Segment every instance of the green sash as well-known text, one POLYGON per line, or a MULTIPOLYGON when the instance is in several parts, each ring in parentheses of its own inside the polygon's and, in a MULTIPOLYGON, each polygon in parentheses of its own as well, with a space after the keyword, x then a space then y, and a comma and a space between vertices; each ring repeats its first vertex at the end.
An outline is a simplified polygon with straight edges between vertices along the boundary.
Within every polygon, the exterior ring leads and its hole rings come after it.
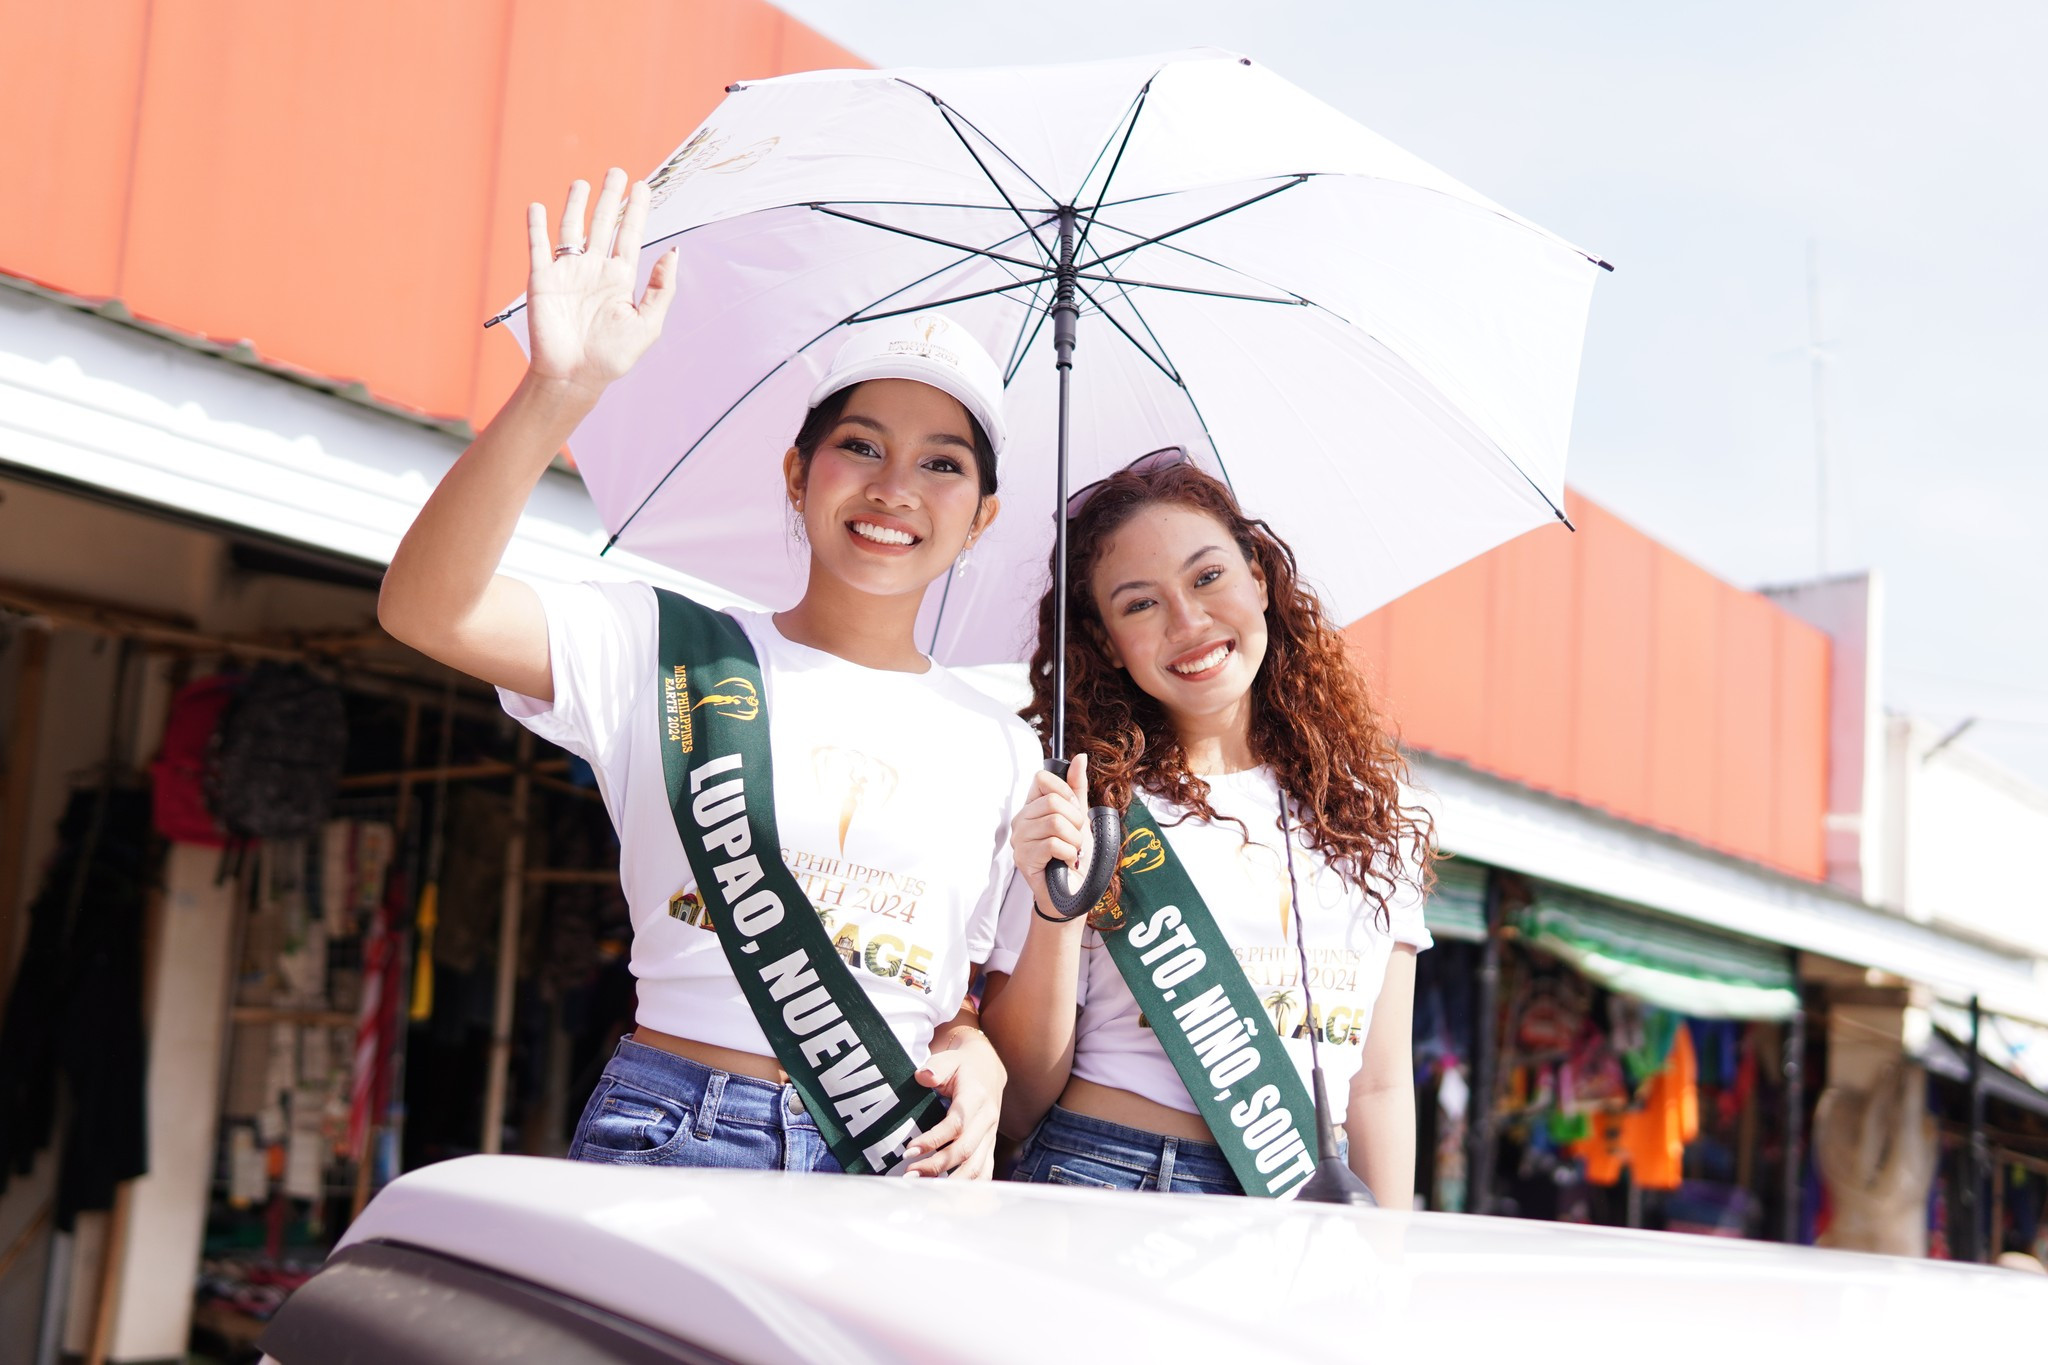
POLYGON ((774 812, 770 745, 758 660, 742 629, 732 618, 659 588, 659 738, 670 809, 708 915, 749 1007, 840 1165, 849 1173, 888 1173, 900 1166, 904 1146, 942 1119, 946 1107, 937 1093, 913 1079, 917 1069, 835 950, 819 916, 782 860, 774 812))
POLYGON ((1128 928, 1102 934, 1108 952, 1243 1188, 1252 1195, 1286 1197, 1315 1170, 1317 1145, 1314 1107, 1299 1075, 1206 904, 1144 804, 1134 797, 1126 815, 1126 837, 1121 851, 1122 907, 1128 928))

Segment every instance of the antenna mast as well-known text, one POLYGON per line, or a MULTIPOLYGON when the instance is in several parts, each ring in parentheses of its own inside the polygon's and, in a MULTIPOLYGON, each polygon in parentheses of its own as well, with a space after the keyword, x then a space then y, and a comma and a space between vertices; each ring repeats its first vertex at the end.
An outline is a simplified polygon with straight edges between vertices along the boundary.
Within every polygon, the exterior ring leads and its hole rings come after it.
POLYGON ((1828 543, 1827 430, 1824 383, 1826 357, 1822 337, 1817 240, 1810 237, 1807 246, 1807 276, 1809 315, 1809 345, 1814 453, 1817 575, 1825 578, 1829 567, 1828 543))

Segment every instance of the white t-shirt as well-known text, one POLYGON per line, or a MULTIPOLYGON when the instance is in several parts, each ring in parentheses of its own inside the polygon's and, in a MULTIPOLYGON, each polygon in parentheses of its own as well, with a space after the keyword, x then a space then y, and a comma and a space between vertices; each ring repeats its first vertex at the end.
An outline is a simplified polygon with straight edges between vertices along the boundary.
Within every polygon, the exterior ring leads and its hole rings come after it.
MULTIPOLYGON (((1209 909, 1308 1087, 1311 1064, 1309 1026, 1325 1026, 1321 1056, 1335 1124, 1344 1119, 1351 1082, 1362 1064, 1363 1044, 1394 944, 1431 947, 1420 895, 1404 880, 1388 902, 1390 928, 1379 929, 1370 903, 1310 848, 1297 825, 1295 871, 1306 913, 1302 924, 1316 1018, 1307 1015, 1290 910, 1288 873, 1279 825, 1280 791, 1271 769, 1263 768, 1206 778, 1217 823, 1187 817, 1180 805, 1147 794, 1146 803, 1209 909), (1242 820, 1244 833, 1227 819, 1242 820)), ((1148 1025, 1113 961, 1092 930, 1086 934, 1076 995, 1080 1006, 1072 1075, 1193 1114, 1198 1109, 1148 1025)), ((989 970, 1013 972, 1033 920, 1032 894, 1020 874, 1009 889, 989 970)))
MULTIPOLYGON (((860 983, 914 1062, 926 1058, 935 1027, 955 1017, 973 965, 986 958, 1012 869, 1007 833, 1039 761, 1039 741, 1019 718, 936 663, 922 675, 871 669, 783 638, 767 613, 733 611, 760 660, 770 730, 776 817, 784 861, 817 909, 860 983)), ((646 583, 534 584, 546 612, 554 704, 499 689, 504 709, 534 733, 590 762, 621 842, 620 873, 634 928, 631 967, 639 981, 637 1021, 650 1029, 763 1056, 772 1051, 740 992, 715 931, 702 925, 702 904, 669 808, 658 741, 657 602, 646 583)))

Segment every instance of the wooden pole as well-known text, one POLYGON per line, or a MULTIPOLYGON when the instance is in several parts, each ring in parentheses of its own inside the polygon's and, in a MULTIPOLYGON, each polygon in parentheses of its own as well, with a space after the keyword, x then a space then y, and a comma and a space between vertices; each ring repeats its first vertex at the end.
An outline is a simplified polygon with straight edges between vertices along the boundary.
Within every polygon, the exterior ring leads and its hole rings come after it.
MULTIPOLYGON (((105 1365, 110 1348, 121 1288, 121 1273, 132 1202, 133 1178, 117 1185, 101 1249, 92 1322, 85 1359, 86 1365, 105 1365)), ((129 675, 135 664, 137 652, 132 642, 124 640, 116 658, 112 708, 108 726, 108 745, 95 820, 81 859, 80 875, 74 887, 69 916, 74 922, 79 914, 86 873, 101 832, 123 750, 123 737, 134 704, 129 695, 129 675)), ((161 900, 153 890, 146 897, 142 927, 142 1015, 147 1021, 156 995, 155 973, 161 900)))
MULTIPOLYGON (((403 769, 396 777, 398 792, 393 824, 393 862, 386 876, 398 875, 397 860, 403 853, 403 839, 410 809, 414 774, 412 770, 417 742, 420 709, 418 699, 408 697, 401 741, 401 762, 403 769)), ((351 1195, 350 1223, 358 1217, 369 1200, 374 1157, 381 1135, 382 1122, 380 1117, 370 1121, 361 1156, 356 1167, 351 1195)), ((409 990, 410 983, 399 973, 398 990, 409 990)), ((355 1023, 351 1015, 344 1026, 355 1023)), ((343 779, 341 786, 348 786, 347 779, 343 779)))
POLYGON ((1988 1261, 1995 1261, 2004 1248, 2005 1163, 1998 1161, 1995 1153, 1990 1155, 1991 1200, 1990 1209, 1990 1231, 1984 1259, 1988 1261))
POLYGON ((1484 886, 1484 909, 1486 930, 1474 1010, 1472 1080, 1468 1111, 1467 1148, 1467 1211, 1479 1214, 1491 1213, 1493 1172, 1497 1151, 1496 1101, 1499 1040, 1499 996, 1504 933, 1502 872, 1489 866, 1484 886))
POLYGON ((1973 996, 1970 1002, 1970 1033, 1967 1063, 1968 1107, 1968 1144, 1965 1156, 1965 1178, 1959 1223, 1964 1237, 1951 1239, 1956 1245, 1956 1259, 1980 1262, 1986 1260, 1983 1202, 1988 1161, 1985 1127, 1985 1099, 1981 1046, 1982 1011, 1979 998, 1973 996))
MULTIPOLYGON (((408 696, 402 734, 401 759, 404 769, 397 775, 397 803, 394 815, 394 840, 402 837, 406 830, 416 774, 412 769, 420 722, 420 704, 417 698, 408 696)), ((344 778, 341 785, 348 786, 348 779, 344 778)))
POLYGON ((43 630, 31 629, 20 633, 21 660, 17 682, 15 712, 10 730, 4 790, 0 790, 0 1000, 6 999, 6 987, 11 980, 13 948, 19 935, 18 920, 22 900, 21 885, 29 819, 29 806, 36 772, 50 638, 43 630))
POLYGON ((120 1263, 123 1259, 134 1181, 123 1181, 115 1191, 114 1203, 107 1223, 99 1269, 95 1308, 88 1347, 84 1357, 85 1365, 105 1365, 111 1346, 115 1314, 118 1306, 120 1285, 120 1263))
POLYGON ((530 884, 543 885, 616 885, 619 879, 619 870, 615 867, 602 869, 536 869, 526 874, 526 879, 530 884))
MULTIPOLYGON (((344 791, 398 785, 408 788, 412 782, 425 780, 443 781, 485 779, 511 776, 515 775, 515 765, 502 760, 482 760, 467 764, 424 767, 409 767, 400 771, 351 775, 340 779, 339 785, 344 791)), ((567 760, 548 760, 531 766, 533 772, 542 773, 566 771, 567 760)))
POLYGON ((484 1153, 500 1153, 511 1049, 521 920, 526 882, 526 836, 531 785, 532 732, 522 730, 519 737, 517 774, 514 780, 511 823, 506 845, 492 1033, 480 1148, 484 1153))
POLYGON ((1799 1243, 1803 1189, 1803 1137, 1805 1094, 1803 1066, 1806 1044, 1806 1011, 1802 1008, 1795 1011, 1788 1021, 1781 1060, 1785 1099, 1783 1162, 1781 1170, 1781 1201, 1780 1240, 1788 1244, 1799 1243))

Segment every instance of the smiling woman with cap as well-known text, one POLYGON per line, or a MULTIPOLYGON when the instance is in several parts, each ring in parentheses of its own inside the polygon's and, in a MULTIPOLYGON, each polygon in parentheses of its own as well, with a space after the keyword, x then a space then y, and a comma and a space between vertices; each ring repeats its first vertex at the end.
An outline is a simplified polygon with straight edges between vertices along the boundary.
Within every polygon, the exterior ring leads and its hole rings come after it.
POLYGON ((379 618, 398 639, 498 687, 506 710, 535 733, 591 762, 621 840, 621 882, 633 916, 637 1019, 586 1105, 568 1154, 588 1161, 987 1177, 1004 1074, 965 995, 972 970, 988 955, 1010 862, 1007 834, 1039 757, 1029 728, 915 648, 912 630, 926 587, 947 572, 993 521, 1003 425, 999 368, 970 335, 938 315, 889 319, 852 334, 815 390, 782 462, 783 485, 810 559, 805 593, 787 611, 717 612, 644 583, 530 584, 495 572, 528 495, 578 423, 654 342, 676 289, 676 257, 661 258, 637 304, 632 279, 649 192, 612 170, 590 221, 621 224, 616 248, 585 243, 586 184, 573 186, 553 245, 539 204, 530 207, 529 370, 508 402, 440 483, 392 558, 379 618))

